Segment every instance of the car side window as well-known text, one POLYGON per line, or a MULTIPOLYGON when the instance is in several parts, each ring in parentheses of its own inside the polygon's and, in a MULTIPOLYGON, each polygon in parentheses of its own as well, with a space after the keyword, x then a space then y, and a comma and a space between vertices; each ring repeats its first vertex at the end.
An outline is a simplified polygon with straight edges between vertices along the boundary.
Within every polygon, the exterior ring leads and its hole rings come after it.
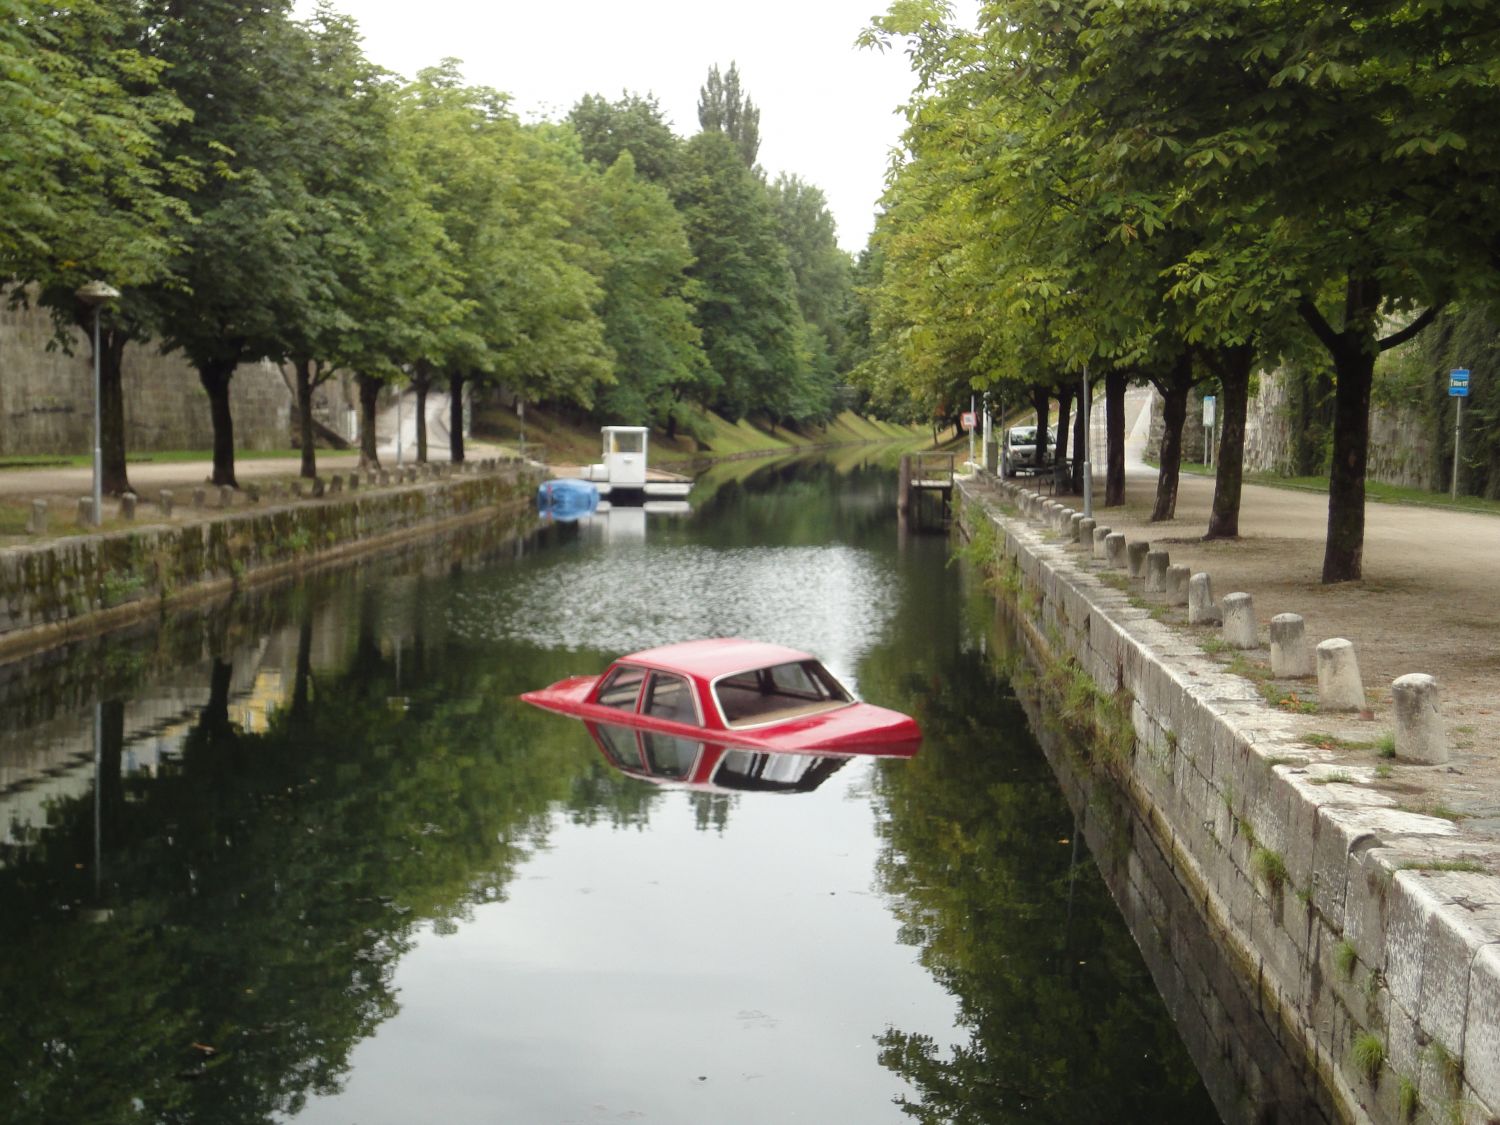
POLYGON ((701 723, 692 695, 691 685, 684 677, 662 672, 653 672, 650 677, 642 710, 644 714, 672 721, 694 724, 701 723))
POLYGON ((596 701, 599 705, 625 710, 634 711, 645 672, 642 668, 622 664, 610 672, 599 689, 596 701))

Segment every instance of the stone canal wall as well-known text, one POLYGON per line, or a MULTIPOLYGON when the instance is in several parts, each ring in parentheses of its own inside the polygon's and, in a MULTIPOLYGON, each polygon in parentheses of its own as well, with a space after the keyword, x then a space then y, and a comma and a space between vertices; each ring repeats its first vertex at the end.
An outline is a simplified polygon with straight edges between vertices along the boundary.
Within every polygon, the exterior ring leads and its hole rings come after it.
MULTIPOLYGON (((1335 1115, 1355 1122, 1448 1121, 1484 1125, 1500 1120, 1500 879, 1493 870, 1472 870, 1452 821, 1400 810, 1388 796, 1316 770, 1321 753, 1245 679, 1224 670, 1194 640, 1155 618, 1141 599, 1105 580, 1091 553, 1022 513, 1039 511, 1040 498, 986 477, 960 483, 960 524, 973 541, 993 550, 1000 583, 1017 602, 1024 630, 1058 683, 1073 677, 1087 683, 1095 711, 1128 718, 1134 738, 1110 739, 1098 759, 1124 787, 1174 876, 1258 998, 1258 1017, 1328 1092, 1335 1115)), ((1233 1017, 1216 1004, 1211 990, 1172 980, 1162 988, 1196 1002, 1209 1035, 1233 1017)))
POLYGON ((236 586, 268 581, 315 566, 378 550, 470 520, 497 518, 519 523, 529 517, 538 474, 528 467, 492 463, 452 477, 281 503, 261 504, 210 519, 63 538, 0 551, 0 653, 46 646, 76 635, 119 625, 160 611, 162 606, 219 593, 236 586))

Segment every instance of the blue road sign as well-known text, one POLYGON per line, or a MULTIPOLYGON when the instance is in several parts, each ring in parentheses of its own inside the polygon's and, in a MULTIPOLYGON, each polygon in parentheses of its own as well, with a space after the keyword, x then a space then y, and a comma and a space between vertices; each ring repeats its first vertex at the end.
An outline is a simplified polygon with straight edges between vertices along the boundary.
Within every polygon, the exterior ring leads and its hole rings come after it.
POLYGON ((1469 393, 1469 384, 1470 370, 1461 368, 1450 370, 1449 397, 1467 397, 1469 393))

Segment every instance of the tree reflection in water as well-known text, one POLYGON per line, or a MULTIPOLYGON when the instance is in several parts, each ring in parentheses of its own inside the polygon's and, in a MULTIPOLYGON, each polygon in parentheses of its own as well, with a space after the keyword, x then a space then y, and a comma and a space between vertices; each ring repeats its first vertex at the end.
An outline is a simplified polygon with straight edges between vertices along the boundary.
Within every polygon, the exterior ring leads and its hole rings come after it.
POLYGON ((901 922, 903 940, 919 949, 921 962, 957 1000, 967 1040, 950 1045, 891 1026, 880 1039, 881 1061, 918 1091, 901 1106, 915 1120, 936 1123, 1054 1122, 1206 1122, 1218 1117, 1086 848, 1081 847, 1073 816, 1009 686, 980 647, 930 658, 919 676, 910 667, 890 677, 921 688, 919 717, 927 736, 922 755, 898 769, 878 770, 876 792, 886 842, 878 876, 901 922))
MULTIPOLYGON (((381 649, 371 625, 379 607, 359 606, 361 624, 341 670, 311 670, 312 619, 292 628, 296 653, 291 689, 260 731, 243 729, 231 704, 232 658, 216 656, 205 670, 206 692, 190 731, 155 775, 121 773, 124 708, 119 700, 105 701, 97 793, 55 802, 46 827, 0 849, 0 1088, 6 1092, 0 1120, 19 1122, 257 1122, 296 1112, 309 1096, 337 1090, 353 1046, 398 1009, 391 982, 395 964, 422 924, 451 929, 475 904, 501 898, 518 865, 544 838, 551 808, 569 802, 571 778, 584 772, 587 751, 574 730, 560 729, 515 703, 512 679, 457 649, 416 639, 401 657, 381 649)), ((547 668, 547 655, 526 654, 532 668, 547 668)))

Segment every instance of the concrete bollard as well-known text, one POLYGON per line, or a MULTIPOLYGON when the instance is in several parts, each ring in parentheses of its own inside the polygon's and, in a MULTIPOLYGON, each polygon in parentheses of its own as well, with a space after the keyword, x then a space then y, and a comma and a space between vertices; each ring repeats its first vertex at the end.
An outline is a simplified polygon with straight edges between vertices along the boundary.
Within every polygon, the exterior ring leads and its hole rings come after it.
POLYGON ((1155 593, 1163 593, 1166 589, 1166 575, 1170 560, 1169 552, 1157 549, 1146 552, 1144 563, 1144 591, 1155 593))
POLYGON ((348 490, 352 492, 359 490, 361 482, 361 475, 358 471, 349 473, 348 480, 348 490))
POLYGON ((1299 614, 1283 613, 1272 617, 1269 628, 1272 676, 1279 678, 1304 678, 1312 676, 1314 671, 1312 657, 1307 645, 1304 620, 1299 614))
POLYGON ((1321 642, 1316 649, 1319 707, 1323 711, 1360 711, 1366 708, 1366 699, 1352 642, 1340 637, 1321 642))
POLYGON ((1122 533, 1112 533, 1105 537, 1105 553, 1104 558, 1107 568, 1118 569, 1125 567, 1126 557, 1126 536, 1122 533))
POLYGON ((231 486, 225 485, 219 487, 218 494, 218 507, 222 509, 231 507, 233 502, 234 490, 231 486))
POLYGON ((79 497, 77 504, 76 525, 81 528, 95 526, 93 515, 93 504, 92 497, 79 497))
POLYGON ((1189 592, 1190 570, 1186 565, 1169 565, 1166 570, 1164 588, 1167 604, 1174 606, 1186 606, 1189 601, 1189 592))
POLYGON ((1093 531, 1092 544, 1092 554, 1094 558, 1102 560, 1105 556, 1105 543, 1111 532, 1110 528, 1096 526, 1093 531))
POLYGON ((303 496, 303 484, 301 480, 295 480, 287 484, 289 499, 301 499, 303 496))
POLYGON ((1147 556, 1150 552, 1150 543, 1142 541, 1136 541, 1128 544, 1126 549, 1127 571, 1130 578, 1137 579, 1144 577, 1145 561, 1147 556))
POLYGON ((1065 532, 1065 537, 1069 542, 1078 543, 1080 533, 1079 530, 1081 523, 1084 518, 1080 512, 1074 512, 1070 515, 1065 532))
POLYGON ((134 521, 136 517, 137 503, 137 497, 135 493, 127 492, 121 495, 119 512, 121 520, 134 521))
POLYGON ((326 488, 324 480, 320 477, 314 477, 310 483, 310 494, 312 498, 322 498, 325 494, 326 488))
POLYGON ((1252 649, 1258 646, 1258 633, 1251 594, 1238 592, 1225 595, 1221 606, 1223 622, 1221 635, 1224 642, 1231 647, 1239 649, 1252 649))
POLYGON ((1093 541, 1093 534, 1096 529, 1096 521, 1091 518, 1082 518, 1077 525, 1077 542, 1085 548, 1091 550, 1093 541))
POLYGON ((44 500, 33 500, 31 507, 31 513, 27 528, 30 534, 37 535, 46 533, 48 528, 48 502, 44 500))
POLYGON ((1218 624, 1222 619, 1220 611, 1214 601, 1212 593, 1211 578, 1205 571, 1191 575, 1188 592, 1188 621, 1189 625, 1218 624))
POLYGON ((1449 760, 1449 752, 1439 705, 1439 691, 1437 681, 1430 675, 1417 673, 1401 676, 1392 682, 1392 699, 1395 715, 1395 751, 1398 756, 1429 764, 1443 764, 1449 760))
POLYGON ((338 474, 334 474, 330 479, 329 484, 329 492, 333 494, 343 493, 343 480, 342 476, 338 474))
POLYGON ((381 469, 379 472, 378 480, 381 487, 389 486, 391 482, 389 470, 381 469))
POLYGON ((161 514, 165 518, 170 518, 173 513, 174 500, 173 493, 169 490, 160 490, 158 496, 158 504, 161 514))
POLYGON ((251 505, 258 504, 261 496, 260 487, 255 484, 252 483, 244 485, 243 492, 246 503, 251 505))

